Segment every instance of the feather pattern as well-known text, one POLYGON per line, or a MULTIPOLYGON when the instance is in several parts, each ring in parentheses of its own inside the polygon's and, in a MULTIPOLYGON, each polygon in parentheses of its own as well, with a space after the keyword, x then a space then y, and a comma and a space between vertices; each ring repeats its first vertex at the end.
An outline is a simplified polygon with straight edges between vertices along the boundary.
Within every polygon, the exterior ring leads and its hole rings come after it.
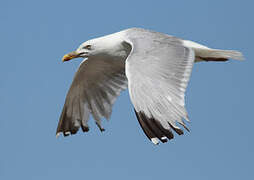
POLYGON ((103 59, 89 58, 88 60, 84 60, 81 64, 78 70, 75 75, 74 79, 67 95, 61 116, 59 122, 57 130, 57 135, 62 132, 64 136, 71 134, 75 134, 79 130, 80 126, 84 132, 89 131, 88 120, 89 120, 89 116, 91 113, 97 125, 101 131, 105 131, 101 123, 101 118, 109 119, 111 115, 113 105, 116 99, 119 95, 121 91, 127 88, 127 80, 125 74, 125 64, 122 60, 117 61, 109 59, 103 59))
POLYGON ((137 29, 127 32, 128 39, 125 41, 132 46, 132 50, 126 61, 126 74, 128 79, 129 93, 136 112, 136 114, 142 128, 149 139, 156 144, 160 141, 165 142, 165 136, 169 139, 173 139, 172 129, 179 135, 183 134, 183 131, 178 127, 177 123, 182 124, 187 130, 187 128, 181 118, 188 120, 187 113, 185 109, 184 95, 191 72, 195 56, 193 50, 183 45, 181 40, 174 37, 155 32, 147 31, 140 29, 137 29), (159 140, 153 140, 157 138, 159 140))

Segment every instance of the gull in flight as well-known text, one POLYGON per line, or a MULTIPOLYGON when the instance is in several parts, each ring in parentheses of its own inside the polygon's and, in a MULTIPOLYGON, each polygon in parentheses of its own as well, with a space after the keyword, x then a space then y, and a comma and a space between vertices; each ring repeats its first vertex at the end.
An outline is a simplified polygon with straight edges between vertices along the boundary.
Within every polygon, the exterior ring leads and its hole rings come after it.
POLYGON ((57 136, 62 133, 66 136, 77 133, 80 127, 85 132, 89 131, 88 121, 91 114, 100 130, 104 131, 101 121, 102 117, 109 119, 111 115, 113 105, 116 99, 122 91, 128 88, 131 100, 133 104, 135 113, 141 127, 150 141, 157 145, 160 141, 164 143, 173 138, 174 132, 181 136, 183 132, 179 125, 189 131, 183 120, 189 121, 187 113, 185 109, 185 92, 191 73, 194 62, 207 61, 226 61, 229 59, 243 60, 242 54, 238 51, 213 49, 188 40, 184 40, 176 37, 161 33, 139 28, 131 28, 116 33, 87 41, 81 44, 78 49, 64 56, 62 61, 68 61, 74 58, 84 58, 78 69, 68 92, 56 132, 57 136))

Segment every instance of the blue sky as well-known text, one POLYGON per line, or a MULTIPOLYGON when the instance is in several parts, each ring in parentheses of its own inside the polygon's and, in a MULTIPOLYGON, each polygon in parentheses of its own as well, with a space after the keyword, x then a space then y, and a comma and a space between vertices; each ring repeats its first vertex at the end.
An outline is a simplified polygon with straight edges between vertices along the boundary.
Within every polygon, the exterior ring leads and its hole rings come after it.
POLYGON ((10 1, 1 1, 0 10, 1 27, 0 32, 1 65, 0 70, 0 110, 1 114, 0 125, 0 179, 8 180, 17 179, 85 179, 155 179, 188 179, 199 180, 229 179, 233 180, 246 179, 253 179, 254 155, 253 130, 254 124, 253 111, 254 91, 253 76, 254 59, 253 46, 254 37, 253 10, 254 3, 250 0, 240 1, 219 0, 207 1, 202 0, 192 1, 88 1, 84 0, 76 1, 10 1), (156 146, 148 141, 138 124, 127 91, 123 92, 115 104, 110 122, 103 120, 106 131, 102 134, 90 119, 91 131, 86 134, 82 133, 68 138, 55 138, 55 131, 67 91, 81 59, 66 63, 61 63, 61 58, 64 54, 77 48, 79 44, 89 39, 122 30, 131 27, 141 27, 174 35, 181 38, 193 40, 214 48, 241 50, 247 59, 243 62, 233 61, 222 63, 203 63, 195 64, 186 95, 186 102, 191 122, 189 126, 192 132, 177 137, 169 143, 156 146))

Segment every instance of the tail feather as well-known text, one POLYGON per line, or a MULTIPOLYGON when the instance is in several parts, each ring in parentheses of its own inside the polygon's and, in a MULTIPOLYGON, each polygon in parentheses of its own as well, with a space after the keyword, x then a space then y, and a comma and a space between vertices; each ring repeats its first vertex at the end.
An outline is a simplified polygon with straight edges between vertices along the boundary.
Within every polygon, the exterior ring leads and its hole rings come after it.
POLYGON ((201 58, 202 59, 210 59, 208 58, 215 59, 231 59, 240 60, 244 60, 243 54, 241 52, 233 50, 226 50, 210 49, 203 49, 199 54, 199 55, 201 58))
POLYGON ((191 48, 195 51, 195 55, 196 57, 195 62, 202 61, 227 61, 228 59, 243 60, 244 60, 244 57, 242 53, 238 51, 232 50, 226 50, 212 49, 205 46, 192 41, 187 40, 183 40, 183 45, 187 47, 191 48))

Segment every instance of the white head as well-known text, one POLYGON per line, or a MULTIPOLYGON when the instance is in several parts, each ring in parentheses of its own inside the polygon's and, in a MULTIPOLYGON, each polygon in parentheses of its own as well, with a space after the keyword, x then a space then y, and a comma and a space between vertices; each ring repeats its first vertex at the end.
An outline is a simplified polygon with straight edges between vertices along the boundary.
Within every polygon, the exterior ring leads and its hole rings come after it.
POLYGON ((62 60, 64 61, 68 61, 74 58, 83 57, 81 58, 96 57, 101 57, 99 58, 108 57, 122 57, 127 55, 127 52, 125 48, 122 43, 123 41, 121 37, 118 33, 114 33, 116 34, 113 34, 94 39, 90 40, 87 41, 83 43, 74 51, 65 55, 62 60))

